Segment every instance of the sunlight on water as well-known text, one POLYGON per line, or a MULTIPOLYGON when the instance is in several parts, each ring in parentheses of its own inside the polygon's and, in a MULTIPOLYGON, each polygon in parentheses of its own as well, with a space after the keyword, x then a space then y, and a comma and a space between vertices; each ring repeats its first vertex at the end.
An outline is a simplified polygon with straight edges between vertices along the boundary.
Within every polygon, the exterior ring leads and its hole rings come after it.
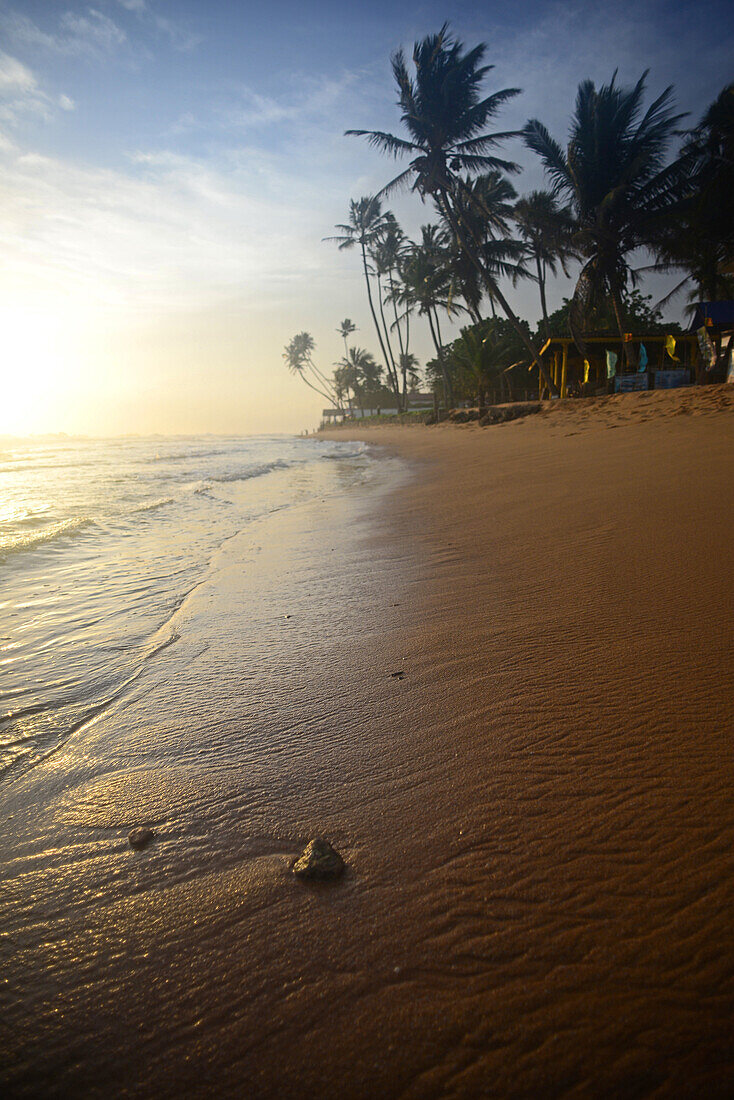
POLYGON ((8 443, 0 453, 0 570, 3 576, 0 609, 0 769, 12 776, 55 750, 69 735, 135 679, 148 658, 175 639, 169 621, 189 592, 205 577, 223 543, 260 516, 346 488, 368 476, 373 463, 362 444, 324 442, 284 437, 230 438, 172 438, 8 443))

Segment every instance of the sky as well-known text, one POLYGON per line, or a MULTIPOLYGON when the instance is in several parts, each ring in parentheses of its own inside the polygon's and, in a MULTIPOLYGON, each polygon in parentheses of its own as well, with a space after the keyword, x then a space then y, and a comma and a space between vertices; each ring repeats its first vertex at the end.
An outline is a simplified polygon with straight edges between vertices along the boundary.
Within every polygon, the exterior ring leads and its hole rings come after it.
MULTIPOLYGON (((64 431, 72 434, 297 432, 317 425, 324 402, 286 371, 281 352, 294 333, 307 330, 315 337, 317 364, 328 374, 343 351, 336 329, 345 316, 357 323, 356 344, 377 353, 358 256, 323 241, 346 218, 350 199, 373 193, 395 174, 395 165, 358 139, 343 136, 346 128, 400 129, 390 68, 391 52, 437 30, 445 20, 468 47, 485 41, 492 69, 486 91, 512 86, 523 89, 496 120, 499 129, 514 129, 537 116, 563 141, 579 80, 608 81, 616 67, 622 84, 634 83, 647 68, 650 98, 672 82, 678 106, 694 123, 733 75, 731 57, 734 10, 728 2, 675 3, 670 0, 627 0, 606 6, 567 0, 460 3, 304 0, 93 0, 33 0, 0 4, 0 435, 64 431)), ((434 215, 413 195, 389 201, 403 227, 413 236, 434 215)), ((505 152, 525 167, 514 183, 520 193, 543 185, 543 173, 533 156, 514 140, 505 152)), ((536 287, 526 284, 506 289, 517 310, 534 324, 539 314, 536 287)), ((415 326, 414 349, 422 362, 432 357, 429 333, 415 326)), ((549 290, 550 308, 558 306, 571 285, 562 280, 549 290)), ((683 299, 666 314, 681 319, 683 299)))

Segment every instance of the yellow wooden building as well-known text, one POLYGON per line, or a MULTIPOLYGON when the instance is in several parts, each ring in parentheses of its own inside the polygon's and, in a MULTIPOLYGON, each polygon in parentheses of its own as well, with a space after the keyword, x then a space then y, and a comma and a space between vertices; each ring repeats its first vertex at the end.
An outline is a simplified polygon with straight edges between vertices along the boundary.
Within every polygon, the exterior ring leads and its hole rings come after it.
MULTIPOLYGON (((627 378, 629 385, 622 388, 649 388, 649 373, 662 372, 668 376, 672 371, 688 370, 690 380, 695 379, 702 367, 696 334, 687 334, 673 337, 663 334, 626 337, 625 342, 629 365, 625 367, 621 340, 608 334, 584 337, 588 351, 585 358, 580 354, 571 337, 551 337, 540 350, 540 356, 547 374, 551 377, 561 397, 572 395, 590 395, 607 386, 610 377, 627 378), (617 356, 616 371, 609 373, 607 351, 617 356), (633 376, 639 376, 639 386, 635 385, 633 376)), ((550 396, 539 372, 539 397, 550 396)))

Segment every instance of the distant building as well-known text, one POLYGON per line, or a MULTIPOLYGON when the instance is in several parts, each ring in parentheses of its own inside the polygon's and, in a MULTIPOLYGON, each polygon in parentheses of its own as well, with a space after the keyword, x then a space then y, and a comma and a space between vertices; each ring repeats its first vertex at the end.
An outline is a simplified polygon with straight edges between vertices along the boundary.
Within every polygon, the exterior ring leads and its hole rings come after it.
MULTIPOLYGON (((380 407, 360 409, 356 407, 348 407, 344 409, 322 409, 322 417, 325 422, 340 423, 347 419, 359 419, 376 416, 393 416, 398 415, 398 410, 394 407, 380 407)), ((434 393, 416 393, 407 394, 408 410, 429 410, 434 408, 434 393)))

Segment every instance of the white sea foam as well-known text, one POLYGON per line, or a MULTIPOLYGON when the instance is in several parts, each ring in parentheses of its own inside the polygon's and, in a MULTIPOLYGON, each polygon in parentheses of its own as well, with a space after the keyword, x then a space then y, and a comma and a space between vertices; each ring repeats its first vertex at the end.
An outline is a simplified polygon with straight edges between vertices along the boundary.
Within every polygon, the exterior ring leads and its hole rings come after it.
POLYGON ((6 522, 0 529, 0 648, 4 676, 0 698, 0 771, 9 765, 12 776, 45 757, 107 699, 116 698, 121 686, 133 682, 146 661, 175 640, 172 618, 190 592, 201 583, 220 547, 252 521, 309 499, 321 500, 326 480, 340 491, 348 487, 351 469, 355 482, 364 478, 363 446, 352 443, 328 443, 284 437, 167 440, 149 439, 41 441, 4 452, 0 473, 0 491, 6 522), (330 459, 345 458, 337 473, 330 459))
POLYGON ((4 558, 11 554, 33 549, 61 538, 67 538, 77 532, 89 527, 94 521, 87 517, 82 517, 75 519, 69 519, 60 521, 40 530, 22 532, 18 531, 5 535, 0 535, 0 559, 4 558))

